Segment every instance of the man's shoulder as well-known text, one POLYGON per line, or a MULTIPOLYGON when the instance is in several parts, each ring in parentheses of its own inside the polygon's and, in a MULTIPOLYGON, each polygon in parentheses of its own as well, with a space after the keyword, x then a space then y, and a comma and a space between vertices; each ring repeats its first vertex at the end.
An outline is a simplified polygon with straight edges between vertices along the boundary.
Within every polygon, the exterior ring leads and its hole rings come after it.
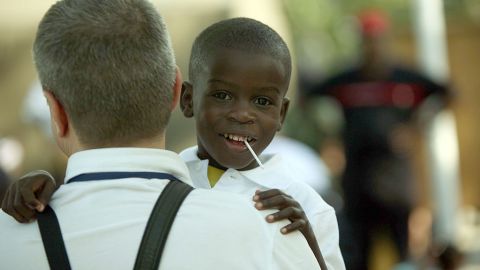
POLYGON ((300 260, 309 262, 309 247, 302 235, 297 232, 287 235, 280 234, 281 227, 286 226, 289 222, 282 222, 268 223, 264 217, 273 212, 261 211, 256 210, 248 199, 232 193, 210 190, 196 189, 190 193, 178 213, 169 238, 175 240, 171 246, 167 245, 165 257, 173 257, 177 254, 189 254, 189 263, 198 262, 193 264, 202 269, 206 257, 214 255, 216 261, 219 257, 224 259, 215 262, 216 268, 253 269, 299 269, 283 266, 285 261, 291 261, 300 260), (302 254, 299 259, 290 254, 295 250, 302 254), (248 254, 249 259, 245 261, 244 257, 248 254), (204 245, 207 240, 208 245, 204 245))
POLYGON ((265 217, 274 211, 260 211, 254 208, 253 203, 246 198, 233 193, 213 190, 195 189, 188 195, 178 213, 176 219, 176 224, 181 228, 185 226, 189 228, 188 234, 196 235, 199 234, 216 236, 214 238, 227 239, 233 242, 249 241, 271 249, 275 238, 276 232, 280 230, 279 224, 271 224, 265 221, 265 217), (239 233, 232 234, 233 229, 239 233))
POLYGON ((205 226, 212 226, 212 220, 215 220, 215 225, 220 231, 224 226, 231 229, 232 223, 236 227, 241 228, 246 231, 265 234, 269 237, 273 237, 273 232, 280 229, 280 224, 271 224, 265 221, 266 216, 276 211, 272 210, 257 210, 254 206, 254 202, 247 197, 239 195, 234 193, 214 190, 198 189, 194 189, 187 198, 182 206, 181 213, 185 213, 194 214, 199 224, 205 224, 205 226))
POLYGON ((211 212, 213 214, 218 213, 224 215, 230 215, 235 208, 236 214, 243 215, 252 215, 257 216, 259 215, 258 210, 255 209, 253 205, 253 200, 249 200, 246 196, 242 196, 238 194, 231 192, 220 191, 211 189, 194 189, 187 198, 185 202, 187 207, 191 207, 195 208, 200 207, 205 211, 211 212))

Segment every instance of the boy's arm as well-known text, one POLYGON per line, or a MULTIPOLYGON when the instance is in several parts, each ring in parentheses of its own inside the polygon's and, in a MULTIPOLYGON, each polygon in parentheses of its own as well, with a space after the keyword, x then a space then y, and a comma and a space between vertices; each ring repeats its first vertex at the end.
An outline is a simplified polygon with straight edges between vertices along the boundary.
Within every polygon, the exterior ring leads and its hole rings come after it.
POLYGON ((327 267, 323 257, 313 230, 311 225, 305 213, 299 203, 290 196, 277 189, 271 189, 263 192, 259 191, 256 192, 253 198, 255 202, 255 207, 260 210, 267 209, 277 209, 280 211, 267 216, 266 218, 269 223, 287 219, 292 222, 280 230, 283 235, 298 230, 303 234, 322 270, 327 270, 327 267))
POLYGON ((4 197, 1 207, 3 211, 14 218, 19 222, 24 223, 32 221, 35 217, 36 211, 42 212, 56 189, 56 183, 54 178, 48 172, 40 170, 36 170, 25 175, 10 185, 4 197))

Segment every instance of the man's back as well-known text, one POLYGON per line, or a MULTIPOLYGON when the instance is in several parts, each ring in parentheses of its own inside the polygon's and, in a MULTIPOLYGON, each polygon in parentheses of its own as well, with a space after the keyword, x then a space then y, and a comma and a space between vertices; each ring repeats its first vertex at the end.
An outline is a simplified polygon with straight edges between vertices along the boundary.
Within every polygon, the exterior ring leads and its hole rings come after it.
MULTIPOLYGON (((318 269, 315 259, 306 242, 300 234, 280 235, 280 228, 286 224, 269 224, 262 218, 268 214, 260 212, 253 208, 252 203, 233 194, 203 190, 193 190, 185 200, 176 217, 164 250, 160 269, 318 269)), ((71 264, 73 269, 133 269, 137 252, 149 214, 162 189, 166 186, 169 180, 128 178, 115 180, 75 182, 62 185, 51 200, 51 205, 57 213, 71 264)), ((0 263, 6 269, 48 269, 48 264, 36 223, 21 225, 15 222, 12 218, 2 214, 0 218, 1 229, 0 263)), ((86 168, 97 170, 88 164, 83 168, 72 168, 92 157, 96 157, 94 163, 102 164, 96 168, 115 169, 114 164, 121 164, 120 159, 129 160, 125 150, 117 150, 104 155, 106 151, 100 150, 83 156, 82 162, 78 162, 82 154, 74 156, 77 162, 72 167, 70 160, 67 175, 79 173, 86 168), (114 159, 112 163, 107 163, 109 159, 114 159), (115 156, 124 156, 116 160, 115 156)), ((169 159, 168 166, 158 165, 156 169, 164 172, 166 168, 178 178, 188 181, 188 173, 185 167, 172 152, 158 150, 164 154, 161 161, 158 154, 154 160, 163 165, 169 159)), ((138 167, 134 161, 126 170, 130 171, 147 168, 138 167)), ((139 158, 144 151, 140 150, 134 155, 139 158)), ((153 152, 150 150, 146 153, 151 156, 153 152)), ((140 158, 144 164, 146 158, 140 158)))

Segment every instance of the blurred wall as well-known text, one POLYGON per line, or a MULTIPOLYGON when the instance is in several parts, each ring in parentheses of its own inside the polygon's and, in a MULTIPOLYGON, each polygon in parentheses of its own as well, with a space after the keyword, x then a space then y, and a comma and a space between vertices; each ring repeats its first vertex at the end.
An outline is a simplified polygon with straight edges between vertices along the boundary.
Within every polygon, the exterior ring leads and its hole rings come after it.
POLYGON ((0 137, 14 137, 24 145, 24 162, 22 166, 10 173, 17 177, 24 169, 45 168, 56 171, 56 164, 61 163, 63 158, 51 140, 45 137, 39 128, 24 123, 22 109, 24 97, 34 81, 36 76, 32 60, 31 50, 36 27, 42 15, 54 1, 10 1, 2 0, 0 4, 0 137))

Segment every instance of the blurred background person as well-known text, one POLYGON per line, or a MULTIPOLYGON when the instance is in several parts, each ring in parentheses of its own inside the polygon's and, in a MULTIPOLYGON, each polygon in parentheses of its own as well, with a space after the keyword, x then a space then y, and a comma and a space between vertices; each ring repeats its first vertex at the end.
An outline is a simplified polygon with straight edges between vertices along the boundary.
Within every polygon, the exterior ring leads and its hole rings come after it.
POLYGON ((361 42, 360 61, 357 65, 331 77, 307 90, 305 94, 306 98, 325 95, 335 99, 342 109, 345 120, 342 136, 338 138, 345 151, 346 163, 341 185, 344 197, 346 218, 345 222, 349 222, 350 230, 341 232, 343 243, 348 244, 355 243, 355 255, 349 257, 348 252, 344 253, 347 269, 368 269, 372 238, 383 229, 389 232, 397 249, 399 261, 405 261, 408 257, 408 219, 415 204, 414 179, 410 162, 412 150, 413 133, 416 128, 416 112, 426 99, 434 95, 440 97, 444 105, 449 96, 447 89, 410 68, 402 67, 396 60, 390 46, 389 21, 384 13, 378 10, 369 10, 361 13, 358 17, 361 42))

